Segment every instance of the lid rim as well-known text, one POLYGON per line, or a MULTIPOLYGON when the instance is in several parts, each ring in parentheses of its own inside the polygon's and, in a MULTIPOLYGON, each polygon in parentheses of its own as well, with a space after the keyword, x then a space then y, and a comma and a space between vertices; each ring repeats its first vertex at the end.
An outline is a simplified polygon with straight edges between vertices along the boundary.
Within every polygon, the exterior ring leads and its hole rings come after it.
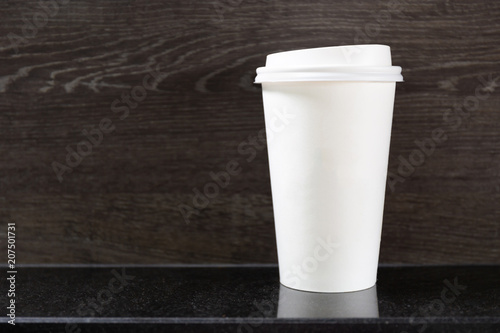
POLYGON ((312 67, 261 67, 257 68, 256 73, 259 74, 282 73, 299 73, 303 72, 314 73, 369 73, 400 74, 403 68, 399 66, 319 66, 315 67, 311 66, 312 67))
POLYGON ((370 72, 366 71, 352 72, 270 72, 258 73, 254 83, 275 82, 320 81, 352 81, 383 82, 402 82, 404 77, 400 74, 401 70, 396 69, 391 72, 375 71, 370 72))

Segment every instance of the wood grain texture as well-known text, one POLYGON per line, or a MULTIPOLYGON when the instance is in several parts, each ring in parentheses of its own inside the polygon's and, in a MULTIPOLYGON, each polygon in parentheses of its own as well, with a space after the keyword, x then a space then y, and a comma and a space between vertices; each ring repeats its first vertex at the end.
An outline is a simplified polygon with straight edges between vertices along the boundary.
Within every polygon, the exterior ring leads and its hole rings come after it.
MULTIPOLYGON (((18 260, 23 263, 123 263, 276 262, 276 250, 266 150, 260 145, 252 162, 237 147, 264 128, 260 87, 252 84, 256 68, 263 65, 267 54, 283 50, 360 43, 391 44, 394 64, 402 66, 405 82, 397 87, 389 170, 397 174, 400 156, 407 159, 416 147, 415 140, 431 139, 433 130, 440 127, 448 137, 410 176, 387 191, 381 254, 381 263, 500 263, 500 57, 500 2, 491 1, 397 1, 392 3, 369 1, 228 0, 204 1, 70 1, 51 11, 45 24, 38 1, 6 0, 0 13, 0 191, 0 222, 16 221, 18 229, 18 260), (242 169, 208 206, 186 223, 179 212, 179 205, 192 203, 193 189, 201 189, 211 179, 209 173, 224 170, 229 161, 237 161, 242 169), (51 166, 54 161, 65 163, 67 145, 75 148, 85 137, 81 132, 99 124, 103 118, 109 118, 114 128, 71 173, 65 173, 60 183, 51 166), (155 80, 146 97, 122 120, 111 104, 141 87, 152 67, 165 74, 155 80), (443 116, 475 95, 475 90, 487 95, 460 124, 443 116), (23 31, 36 13, 40 27, 27 38, 23 31), (16 51, 11 42, 13 34, 24 38, 16 51), (492 80, 484 86, 478 77, 492 80)), ((0 239, 4 239, 6 228, 0 228, 0 239)))

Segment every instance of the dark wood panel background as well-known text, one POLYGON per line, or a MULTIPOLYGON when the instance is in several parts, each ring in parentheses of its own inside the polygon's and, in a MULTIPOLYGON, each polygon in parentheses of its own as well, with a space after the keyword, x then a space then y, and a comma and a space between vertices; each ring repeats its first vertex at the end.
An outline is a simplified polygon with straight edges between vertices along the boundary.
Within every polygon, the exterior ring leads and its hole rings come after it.
POLYGON ((392 179, 397 183, 387 191, 381 258, 383 263, 500 263, 500 1, 328 1, 268 0, 160 1, 65 1, 46 0, 47 8, 42 10, 38 1, 2 1, 0 28, 0 191, 0 238, 4 243, 7 221, 17 222, 18 260, 23 263, 135 263, 276 262, 274 231, 266 150, 257 140, 254 160, 239 152, 237 147, 264 128, 260 86, 252 85, 255 69, 264 64, 266 54, 291 49, 360 43, 378 43, 391 45, 394 64, 403 66, 406 83, 398 84, 390 158, 390 175, 397 175, 401 157, 407 159, 417 147, 415 140, 429 139, 437 128, 448 136, 409 176, 392 179), (242 172, 232 177, 229 185, 186 223, 179 211, 179 205, 192 203, 193 189, 203 189, 213 172, 224 170, 228 161, 238 161, 242 172), (67 145, 74 148, 85 138, 81 131, 99 125, 102 119, 109 119, 114 127, 71 172, 64 173, 60 183, 53 169, 52 162, 65 163, 67 145), (144 78, 149 80, 147 96, 124 116, 111 108, 125 105, 120 100, 132 93, 140 94, 144 78), (153 82, 147 74, 153 67, 163 73, 153 82), (454 108, 465 104, 472 110, 467 115, 454 108))

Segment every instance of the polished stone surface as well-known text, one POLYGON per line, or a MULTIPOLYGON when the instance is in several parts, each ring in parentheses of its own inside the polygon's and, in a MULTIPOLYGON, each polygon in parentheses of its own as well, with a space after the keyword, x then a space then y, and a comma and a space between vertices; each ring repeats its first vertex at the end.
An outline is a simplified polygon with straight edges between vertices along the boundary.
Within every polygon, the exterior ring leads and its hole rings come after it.
MULTIPOLYGON (((328 294, 301 292, 279 285, 277 266, 209 266, 116 267, 19 267, 17 277, 17 328, 32 332, 42 330, 57 332, 124 332, 152 331, 183 332, 330 332, 334 329, 343 332, 500 332, 500 266, 380 266, 376 287, 353 293, 328 294)), ((2 330, 11 328, 2 322, 2 330)), ((2 291, 7 286, 2 281, 2 291)), ((2 292, 0 299, 6 300, 2 292)))

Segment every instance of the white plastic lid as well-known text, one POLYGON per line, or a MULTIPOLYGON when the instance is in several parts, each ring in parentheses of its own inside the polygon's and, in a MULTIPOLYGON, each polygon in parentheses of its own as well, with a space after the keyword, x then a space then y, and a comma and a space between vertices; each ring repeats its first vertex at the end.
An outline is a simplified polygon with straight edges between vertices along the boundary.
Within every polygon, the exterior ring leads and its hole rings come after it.
POLYGON ((296 50, 271 54, 267 56, 266 67, 258 68, 255 83, 272 82, 317 81, 365 81, 400 82, 404 80, 401 74, 401 67, 392 65, 390 47, 386 45, 352 45, 296 50))

